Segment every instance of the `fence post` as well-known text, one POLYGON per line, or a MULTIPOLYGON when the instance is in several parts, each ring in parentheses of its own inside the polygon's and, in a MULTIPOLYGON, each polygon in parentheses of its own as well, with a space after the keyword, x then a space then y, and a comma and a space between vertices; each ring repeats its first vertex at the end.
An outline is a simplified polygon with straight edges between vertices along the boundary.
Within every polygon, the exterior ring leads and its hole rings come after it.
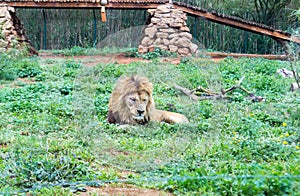
POLYGON ((244 31, 244 49, 243 53, 249 53, 247 52, 248 50, 248 32, 246 31, 244 31))
POLYGON ((97 41, 97 22, 95 10, 93 10, 93 20, 94 18, 93 23, 94 28, 93 35, 93 47, 96 47, 97 41))
POLYGON ((46 27, 47 23, 46 18, 46 14, 44 9, 42 9, 43 16, 44 26, 43 41, 43 49, 46 50, 47 48, 46 46, 47 42, 46 44, 47 40, 47 25, 46 27))
POLYGON ((194 26, 193 31, 193 35, 194 39, 196 39, 197 29, 196 31, 197 25, 197 16, 195 16, 194 19, 194 23, 193 28, 194 26))

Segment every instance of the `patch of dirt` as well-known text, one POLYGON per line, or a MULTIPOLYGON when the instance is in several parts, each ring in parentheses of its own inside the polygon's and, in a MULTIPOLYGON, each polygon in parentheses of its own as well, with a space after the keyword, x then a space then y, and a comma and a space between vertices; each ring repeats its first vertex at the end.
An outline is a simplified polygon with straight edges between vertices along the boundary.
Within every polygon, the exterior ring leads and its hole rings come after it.
MULTIPOLYGON (((118 54, 101 55, 85 56, 74 56, 54 55, 50 53, 44 52, 39 54, 39 56, 43 59, 69 59, 80 60, 84 65, 89 66, 94 66, 98 64, 103 63, 128 64, 134 62, 151 62, 150 60, 146 60, 141 58, 128 57, 123 54, 124 53, 118 54)), ((229 56, 236 58, 244 57, 249 58, 264 58, 272 60, 286 60, 286 56, 284 55, 271 55, 249 54, 227 53, 219 52, 202 52, 201 54, 205 56, 210 57, 210 59, 217 62, 229 56)), ((162 61, 165 62, 171 63, 175 65, 177 65, 181 62, 179 57, 175 58, 167 57, 166 58, 162 58, 162 61)))
POLYGON ((122 151, 113 149, 110 149, 109 152, 112 156, 125 155, 125 156, 129 155, 129 152, 122 151))
POLYGON ((4 87, 8 86, 12 88, 20 88, 24 84, 28 85, 26 84, 34 84, 35 82, 33 78, 18 78, 16 79, 11 83, 7 85, 0 85, 0 89, 4 88, 4 87))
POLYGON ((128 64, 134 62, 151 62, 150 60, 146 60, 141 58, 129 57, 127 57, 123 54, 118 54, 116 57, 116 63, 119 64, 128 64))
POLYGON ((16 82, 20 82, 28 84, 36 83, 35 82, 33 79, 29 78, 17 78, 16 82))
POLYGON ((124 64, 128 64, 134 62, 149 62, 151 61, 147 60, 141 58, 127 57, 123 54, 117 54, 103 55, 83 56, 72 56, 56 55, 50 54, 52 53, 43 52, 38 55, 43 59, 65 59, 80 60, 84 65, 89 66, 94 66, 101 63, 105 63, 105 64, 109 63, 124 64))
POLYGON ((173 196, 173 194, 171 193, 166 192, 152 189, 139 188, 129 185, 124 186, 126 187, 116 187, 108 186, 96 188, 97 187, 86 187, 87 192, 82 192, 78 195, 83 196, 97 195, 106 196, 173 196))
POLYGON ((15 88, 20 88, 20 87, 25 85, 23 84, 30 85, 28 84, 33 84, 35 83, 34 79, 30 78, 18 78, 11 83, 10 87, 15 88))
POLYGON ((218 59, 216 60, 222 59, 228 57, 241 58, 239 57, 254 58, 263 58, 271 60, 286 60, 286 55, 280 55, 262 54, 251 54, 233 53, 215 52, 204 52, 201 54, 211 57, 213 59, 218 59))

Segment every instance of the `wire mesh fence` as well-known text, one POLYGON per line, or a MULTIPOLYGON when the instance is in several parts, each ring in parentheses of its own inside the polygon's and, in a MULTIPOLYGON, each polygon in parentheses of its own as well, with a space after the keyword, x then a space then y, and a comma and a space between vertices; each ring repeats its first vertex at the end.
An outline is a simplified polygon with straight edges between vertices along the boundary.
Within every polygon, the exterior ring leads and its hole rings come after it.
MULTIPOLYGON (((100 10, 94 9, 86 9, 82 10, 76 9, 22 9, 20 8, 16 10, 18 16, 24 24, 27 34, 33 45, 37 49, 59 49, 70 48, 74 46, 89 47, 137 47, 141 38, 144 24, 146 25, 148 14, 146 10, 123 10, 111 9, 107 10, 107 23, 101 22, 100 10)), ((188 17, 188 25, 193 36, 199 47, 219 51, 245 53, 257 53, 264 54, 271 53, 273 54, 282 53, 282 47, 276 41, 269 37, 261 35, 210 22, 199 17, 188 17)), ((297 26, 297 22, 284 17, 281 21, 274 22, 275 28, 292 32, 293 27, 297 26)))
MULTIPOLYGON (((27 34, 34 47, 38 49, 59 49, 70 48, 74 46, 89 47, 94 47, 98 45, 98 47, 111 46, 118 46, 118 44, 123 43, 124 47, 131 46, 131 39, 135 39, 136 36, 125 38, 124 37, 106 38, 111 35, 125 29, 136 26, 144 25, 145 23, 146 12, 143 10, 137 10, 133 11, 127 10, 107 10, 107 16, 108 20, 107 23, 101 23, 100 10, 92 10, 48 9, 21 9, 17 11, 19 16, 24 23, 25 29, 27 30, 27 34), (101 46, 98 44, 103 40, 101 46), (123 16, 127 16, 125 20, 123 16), (127 42, 129 45, 125 46, 127 42), (103 39, 107 38, 106 41, 103 39)), ((141 34, 140 30, 131 29, 137 34, 141 34)), ((137 42, 136 44, 133 46, 137 46, 137 42)))

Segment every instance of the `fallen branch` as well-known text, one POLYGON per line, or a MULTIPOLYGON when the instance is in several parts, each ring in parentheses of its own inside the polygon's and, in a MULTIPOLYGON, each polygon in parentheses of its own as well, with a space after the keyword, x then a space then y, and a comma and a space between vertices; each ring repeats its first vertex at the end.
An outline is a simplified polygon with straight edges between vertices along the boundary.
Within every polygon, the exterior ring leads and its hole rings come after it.
POLYGON ((178 85, 174 84, 174 88, 175 88, 181 91, 186 95, 190 97, 195 101, 198 101, 199 99, 199 97, 194 94, 193 95, 193 91, 185 88, 178 85))
POLYGON ((227 99, 232 97, 227 96, 225 95, 237 89, 239 89, 245 92, 250 97, 248 97, 251 101, 256 102, 260 102, 265 101, 265 98, 261 97, 262 96, 257 96, 253 93, 249 91, 241 85, 241 84, 245 77, 243 76, 239 81, 237 85, 233 86, 226 90, 222 89, 221 88, 221 92, 219 93, 214 92, 201 86, 198 86, 196 89, 192 90, 187 89, 176 84, 174 84, 174 88, 181 91, 182 92, 186 95, 190 97, 192 100, 197 101, 201 100, 222 99, 227 99))
POLYGON ((299 87, 298 83, 292 83, 290 89, 292 92, 297 91, 295 90, 299 89, 299 87))

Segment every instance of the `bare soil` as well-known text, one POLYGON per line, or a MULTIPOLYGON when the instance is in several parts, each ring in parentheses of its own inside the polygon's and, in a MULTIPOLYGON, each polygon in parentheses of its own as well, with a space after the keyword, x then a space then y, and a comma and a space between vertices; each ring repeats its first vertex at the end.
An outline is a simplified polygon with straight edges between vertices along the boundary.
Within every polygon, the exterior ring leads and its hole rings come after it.
POLYGON ((87 192, 82 192, 78 195, 83 196, 97 195, 106 196, 173 196, 173 194, 166 192, 152 189, 138 188, 130 185, 127 185, 123 186, 114 186, 116 187, 110 186, 106 186, 98 188, 92 187, 86 187, 87 192))
POLYGON ((106 63, 124 64, 128 64, 134 62, 149 62, 151 61, 139 58, 127 57, 123 54, 116 54, 102 55, 82 56, 70 56, 58 55, 54 55, 49 53, 44 52, 39 54, 39 56, 43 59, 71 59, 78 60, 82 61, 83 64, 87 66, 94 66, 98 64, 103 63, 108 64, 106 63))
POLYGON ((250 54, 232 53, 214 52, 204 52, 203 54, 212 58, 213 59, 222 59, 230 56, 236 58, 244 57, 249 58, 263 58, 271 60, 286 60, 286 56, 284 55, 280 55, 262 54, 250 54))
MULTIPOLYGON (((128 64, 134 62, 149 62, 151 61, 140 58, 128 57, 121 53, 121 54, 98 55, 88 56, 72 56, 54 55, 50 53, 44 52, 39 54, 39 56, 43 59, 71 59, 78 60, 82 61, 83 64, 87 66, 94 66, 98 64, 103 63, 128 64)), ((200 54, 208 57, 212 60, 215 61, 219 61, 229 56, 236 58, 246 57, 247 58, 264 58, 272 60, 286 60, 286 59, 285 55, 271 55, 249 54, 241 54, 233 53, 211 52, 204 52, 200 54)), ((176 58, 166 57, 161 59, 164 62, 168 62, 176 65, 180 63, 180 58, 178 57, 176 58)))

